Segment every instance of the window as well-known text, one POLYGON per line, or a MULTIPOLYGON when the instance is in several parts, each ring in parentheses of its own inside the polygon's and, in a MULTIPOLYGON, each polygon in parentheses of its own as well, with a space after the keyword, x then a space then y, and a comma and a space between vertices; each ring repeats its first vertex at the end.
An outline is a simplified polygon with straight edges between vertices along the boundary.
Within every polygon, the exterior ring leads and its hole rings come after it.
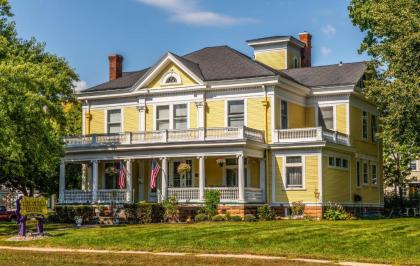
POLYGON ((329 166, 335 166, 335 158, 331 156, 329 158, 329 166))
MULTIPOLYGON (((238 185, 238 163, 236 158, 229 158, 227 159, 226 160, 226 168, 225 166, 226 173, 225 171, 226 177, 226 186, 229 187, 237 187, 238 185)), ((247 187, 249 186, 248 181, 247 164, 247 160, 248 159, 244 158, 244 178, 245 182, 244 186, 247 187)))
POLYGON ((363 182, 364 184, 368 184, 369 181, 368 176, 368 166, 367 162, 364 162, 363 165, 363 182))
POLYGON ((107 132, 110 133, 117 133, 121 132, 121 111, 120 109, 116 109, 114 110, 108 110, 107 115, 107 132))
POLYGON ((297 57, 294 57, 293 62, 293 68, 299 68, 300 66, 299 61, 297 57))
POLYGON ((362 138, 366 140, 368 139, 368 116, 367 112, 363 111, 362 120, 362 138))
POLYGON ((333 106, 329 106, 327 107, 321 107, 317 110, 319 110, 318 115, 318 122, 320 126, 327 129, 334 130, 334 110, 333 106))
POLYGON ((339 157, 329 156, 328 159, 328 163, 329 167, 337 168, 341 168, 346 169, 348 168, 348 159, 341 158, 339 157))
POLYGON ((228 104, 228 126, 231 127, 239 127, 244 126, 244 101, 242 100, 236 100, 234 101, 229 101, 228 104))
POLYGON ((170 76, 166 78, 165 83, 166 84, 177 83, 177 81, 176 77, 172 76, 170 76))
POLYGON ((356 186, 359 187, 360 187, 360 182, 361 184, 360 178, 361 180, 360 171, 360 161, 357 161, 356 164, 356 186))
POLYGON ((377 183, 377 168, 376 164, 372 164, 371 167, 371 180, 373 185, 376 185, 377 183))
POLYGON ((342 159, 340 158, 336 158, 335 162, 335 166, 337 167, 341 167, 342 165, 342 159))
POLYGON ((283 101, 282 99, 281 104, 281 128, 283 129, 287 129, 288 127, 288 110, 287 101, 283 101))
POLYGON ((175 105, 173 106, 174 120, 174 128, 177 129, 186 129, 187 127, 187 105, 185 104, 178 104, 180 105, 175 105))
POLYGON ((416 160, 412 160, 410 163, 410 169, 413 171, 418 171, 418 166, 417 162, 419 161, 416 160))
POLYGON ((371 115, 371 128, 372 142, 376 142, 377 140, 377 135, 376 137, 377 131, 377 120, 375 115, 371 115))
POLYGON ((343 168, 347 169, 348 167, 348 160, 346 159, 342 159, 342 168, 343 168))
POLYGON ((156 129, 158 130, 162 130, 169 129, 170 124, 169 111, 169 106, 157 106, 156 111, 157 109, 156 124, 156 129))
POLYGON ((286 157, 286 187, 289 188, 303 188, 303 170, 302 157, 300 156, 290 156, 286 157))
MULTIPOLYGON (((172 183, 172 187, 192 187, 193 173, 193 171, 188 172, 181 174, 178 173, 178 167, 181 163, 181 161, 174 161, 173 164, 173 170, 172 183)), ((187 164, 192 168, 192 160, 187 160, 183 162, 187 164)))
POLYGON ((162 79, 161 82, 162 85, 172 85, 179 84, 181 83, 181 79, 179 75, 175 72, 173 71, 169 71, 171 72, 166 73, 162 79))

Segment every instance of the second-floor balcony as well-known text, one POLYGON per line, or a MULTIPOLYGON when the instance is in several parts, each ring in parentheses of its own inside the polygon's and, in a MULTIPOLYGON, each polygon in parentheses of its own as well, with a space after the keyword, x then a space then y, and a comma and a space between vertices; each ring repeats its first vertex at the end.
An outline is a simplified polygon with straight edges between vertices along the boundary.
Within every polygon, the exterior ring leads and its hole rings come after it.
POLYGON ((138 132, 129 132, 106 134, 94 134, 88 135, 68 136, 63 138, 64 143, 68 148, 75 147, 91 146, 110 145, 150 144, 157 143, 193 142, 208 141, 239 140, 250 140, 262 143, 264 142, 264 135, 262 131, 246 127, 225 127, 221 128, 199 128, 191 129, 169 130, 150 131, 138 132))
POLYGON ((273 143, 280 144, 303 143, 324 141, 332 143, 350 146, 350 140, 349 135, 320 127, 315 127, 313 128, 305 128, 283 129, 278 129, 274 130, 273 135, 273 143))

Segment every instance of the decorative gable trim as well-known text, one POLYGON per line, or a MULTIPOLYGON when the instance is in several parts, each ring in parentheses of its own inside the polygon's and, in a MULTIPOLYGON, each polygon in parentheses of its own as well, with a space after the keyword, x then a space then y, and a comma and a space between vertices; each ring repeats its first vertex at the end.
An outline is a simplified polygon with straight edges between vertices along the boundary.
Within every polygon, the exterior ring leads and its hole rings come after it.
POLYGON ((136 91, 142 88, 143 88, 152 81, 155 77, 161 73, 160 71, 171 62, 178 66, 180 69, 186 73, 195 81, 200 85, 204 85, 204 81, 199 77, 179 60, 171 53, 169 52, 159 60, 153 67, 149 69, 145 75, 138 81, 133 85, 132 90, 132 91, 136 91))

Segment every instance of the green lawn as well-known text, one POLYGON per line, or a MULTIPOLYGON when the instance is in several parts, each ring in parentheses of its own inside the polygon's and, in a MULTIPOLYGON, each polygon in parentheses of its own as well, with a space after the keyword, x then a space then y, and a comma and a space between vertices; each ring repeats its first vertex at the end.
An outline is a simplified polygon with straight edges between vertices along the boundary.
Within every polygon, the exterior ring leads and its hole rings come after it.
MULTIPOLYGON (((420 219, 408 218, 399 219, 339 221, 335 222, 323 221, 296 221, 288 220, 252 223, 238 222, 183 224, 157 224, 118 226, 112 227, 58 230, 58 228, 46 229, 54 236, 46 239, 28 242, 11 242, 5 241, 9 236, 0 234, 0 245, 81 248, 131 250, 164 251, 230 253, 247 253, 297 257, 320 258, 336 260, 347 260, 372 262, 420 264, 420 219)), ((0 231, 16 230, 16 227, 9 224, 1 224, 0 231)))

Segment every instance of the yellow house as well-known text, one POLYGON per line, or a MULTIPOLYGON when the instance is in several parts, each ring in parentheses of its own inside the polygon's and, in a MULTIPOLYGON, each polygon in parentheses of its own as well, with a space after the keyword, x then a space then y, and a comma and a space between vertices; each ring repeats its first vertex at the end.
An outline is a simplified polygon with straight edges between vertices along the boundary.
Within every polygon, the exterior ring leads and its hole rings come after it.
POLYGON ((77 97, 83 104, 83 135, 65 137, 66 152, 60 168, 60 190, 59 199, 61 204, 78 203, 106 204, 114 202, 160 201, 172 195, 185 205, 198 206, 203 202, 205 190, 219 190, 224 209, 237 210, 242 214, 266 203, 276 208, 279 214, 287 215, 293 201, 304 201, 306 215, 320 216, 328 202, 337 202, 348 208, 379 209, 383 207, 383 191, 381 145, 376 138, 378 119, 376 108, 360 93, 366 66, 363 62, 311 67, 311 35, 305 31, 297 38, 290 36, 276 36, 246 41, 253 50, 252 58, 226 46, 209 47, 181 56, 168 52, 149 68, 132 72, 122 72, 122 56, 110 55, 110 81, 77 93, 77 97), (80 190, 66 190, 65 177, 66 163, 83 165, 83 179, 80 190), (155 189, 151 184, 152 162, 160 166, 155 189), (125 184, 121 185, 118 176, 121 168, 126 169, 125 184), (188 170, 179 171, 180 165, 188 170))

